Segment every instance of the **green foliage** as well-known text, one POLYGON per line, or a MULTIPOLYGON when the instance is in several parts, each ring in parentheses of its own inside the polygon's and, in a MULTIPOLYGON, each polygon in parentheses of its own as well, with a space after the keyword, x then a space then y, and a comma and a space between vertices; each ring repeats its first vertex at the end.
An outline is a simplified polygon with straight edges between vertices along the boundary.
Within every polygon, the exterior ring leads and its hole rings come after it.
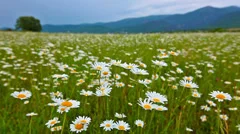
POLYGON ((31 16, 23 16, 18 18, 15 26, 16 28, 16 30, 29 31, 40 32, 42 29, 42 27, 40 23, 40 20, 35 18, 31 16))

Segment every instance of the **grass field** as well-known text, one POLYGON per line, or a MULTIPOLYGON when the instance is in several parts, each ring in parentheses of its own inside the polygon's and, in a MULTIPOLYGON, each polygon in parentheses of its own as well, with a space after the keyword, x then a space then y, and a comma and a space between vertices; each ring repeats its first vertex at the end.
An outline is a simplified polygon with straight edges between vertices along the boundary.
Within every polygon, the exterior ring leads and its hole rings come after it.
POLYGON ((240 33, 190 33, 168 34, 142 34, 128 35, 108 34, 102 35, 80 34, 52 34, 40 33, 0 32, 0 134, 23 134, 74 133, 78 132, 94 134, 111 133, 150 134, 158 134, 162 133, 175 134, 195 133, 200 134, 216 134, 220 133, 233 134, 239 133, 240 127, 239 105, 240 95, 240 33))

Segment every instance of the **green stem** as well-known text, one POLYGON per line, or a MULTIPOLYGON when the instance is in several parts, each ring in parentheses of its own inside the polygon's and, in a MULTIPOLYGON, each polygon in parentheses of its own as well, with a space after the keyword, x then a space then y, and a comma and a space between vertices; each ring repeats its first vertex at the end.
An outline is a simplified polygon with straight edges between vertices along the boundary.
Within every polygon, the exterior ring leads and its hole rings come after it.
POLYGON ((64 130, 65 123, 66 119, 66 114, 68 113, 65 113, 63 122, 61 134, 63 134, 64 130))
POLYGON ((32 122, 32 116, 30 117, 29 130, 29 134, 31 134, 31 130, 32 122))

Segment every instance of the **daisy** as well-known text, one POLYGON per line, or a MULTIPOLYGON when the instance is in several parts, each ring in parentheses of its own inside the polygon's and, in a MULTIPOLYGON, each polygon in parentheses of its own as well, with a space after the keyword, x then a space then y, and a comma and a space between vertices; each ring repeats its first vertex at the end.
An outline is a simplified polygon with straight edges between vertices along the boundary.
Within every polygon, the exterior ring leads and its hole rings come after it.
POLYGON ((177 68, 176 72, 179 73, 183 73, 182 69, 178 68, 177 68))
POLYGON ((50 95, 52 98, 58 97, 59 98, 63 98, 63 96, 62 92, 56 91, 58 92, 51 92, 50 95))
POLYGON ((115 113, 115 117, 120 118, 125 118, 127 116, 124 114, 115 113))
POLYGON ((228 109, 231 111, 237 111, 239 109, 237 107, 233 107, 228 109))
POLYGON ((138 80, 139 83, 145 85, 146 86, 152 82, 152 81, 148 79, 143 79, 145 80, 138 80))
POLYGON ((202 104, 201 109, 206 111, 210 111, 210 107, 206 106, 208 105, 203 105, 202 104))
POLYGON ((205 101, 211 106, 215 107, 216 105, 213 101, 207 100, 205 101))
POLYGON ((181 80, 180 83, 181 86, 188 88, 199 88, 197 84, 196 84, 191 81, 181 80))
POLYGON ((221 91, 214 91, 209 94, 212 98, 214 98, 220 102, 222 102, 224 100, 230 100, 233 98, 227 93, 225 93, 221 91))
POLYGON ((239 123, 236 127, 238 128, 238 131, 240 131, 240 125, 239 123))
POLYGON ((39 113, 30 112, 32 113, 27 113, 26 116, 37 116, 38 114, 39 113))
POLYGON ((73 120, 71 125, 70 123, 70 131, 72 132, 76 132, 76 133, 84 131, 88 130, 87 129, 89 124, 87 123, 82 123, 81 120, 82 119, 80 116, 76 118, 74 122, 73 120))
POLYGON ((58 131, 62 130, 62 126, 54 126, 56 127, 52 127, 51 130, 52 131, 58 131))
POLYGON ((138 105, 139 105, 145 109, 146 110, 151 110, 155 107, 154 106, 151 101, 151 100, 147 98, 146 100, 145 98, 143 102, 141 98, 138 100, 138 105))
POLYGON ((119 121, 114 124, 114 125, 116 129, 124 131, 130 130, 130 128, 129 124, 123 121, 119 121))
POLYGON ((103 62, 94 62, 96 63, 91 63, 91 65, 94 70, 101 71, 107 67, 105 66, 107 66, 109 65, 103 62))
POLYGON ((165 61, 161 61, 155 60, 156 61, 152 60, 153 64, 163 67, 161 66, 167 66, 167 63, 163 62, 165 61))
POLYGON ((182 79, 189 81, 192 81, 193 79, 193 77, 191 76, 186 76, 182 79))
POLYGON ((114 127, 114 121, 112 120, 104 120, 106 121, 102 121, 104 122, 100 124, 100 127, 104 127, 102 128, 106 131, 111 131, 114 127))
POLYGON ((57 98, 53 98, 55 99, 51 99, 58 104, 58 105, 62 107, 73 108, 78 108, 80 104, 80 102, 75 100, 69 100, 57 98))
POLYGON ((119 87, 124 87, 126 85, 122 82, 117 82, 115 83, 117 88, 118 87, 121 88, 119 87))
POLYGON ((166 107, 162 106, 154 105, 154 109, 158 111, 167 111, 169 109, 166 107))
POLYGON ((159 75, 157 74, 153 74, 152 76, 152 80, 157 80, 159 77, 159 75))
POLYGON ((190 128, 186 128, 186 131, 192 132, 193 130, 190 128))
POLYGON ((135 125, 139 126, 137 127, 142 127, 143 129, 144 125, 144 122, 141 120, 136 120, 135 123, 135 125))
POLYGON ((109 69, 108 68, 104 68, 106 69, 101 70, 101 77, 107 78, 111 76, 111 73, 109 69))
POLYGON ((196 98, 200 98, 201 96, 201 94, 197 91, 193 91, 192 94, 192 96, 196 98))
POLYGON ((221 119, 226 121, 227 119, 228 121, 228 116, 224 114, 220 114, 220 117, 221 119))
POLYGON ((147 91, 145 94, 148 98, 150 100, 153 102, 162 103, 164 104, 164 102, 167 102, 167 98, 159 93, 158 93, 154 91, 153 92, 147 91))
POLYGON ((80 79, 78 80, 76 85, 78 86, 85 82, 85 80, 84 79, 80 79))
POLYGON ((91 91, 86 91, 83 89, 82 91, 81 89, 80 95, 88 96, 92 96, 93 94, 93 92, 91 91))
POLYGON ((71 109, 69 108, 71 107, 59 106, 57 110, 57 112, 61 113, 62 114, 63 112, 67 112, 71 109))
POLYGON ((89 117, 84 116, 80 116, 75 119, 77 120, 82 124, 89 124, 91 122, 91 118, 89 117))
POLYGON ((128 70, 135 68, 139 67, 138 66, 138 65, 130 63, 129 64, 125 63, 121 64, 121 68, 122 67, 126 69, 130 69, 128 70))
POLYGON ((114 77, 117 81, 118 80, 122 78, 121 77, 119 74, 115 74, 114 77))
POLYGON ((24 90, 19 92, 17 91, 14 92, 10 95, 14 97, 22 100, 30 98, 32 94, 30 91, 24 90))
POLYGON ((207 121, 207 119, 206 115, 201 115, 203 116, 200 116, 201 121, 203 122, 207 121))
POLYGON ((145 70, 137 68, 134 68, 130 70, 133 74, 142 75, 149 75, 149 73, 145 70))
POLYGON ((61 122, 60 121, 59 122, 57 117, 54 117, 54 118, 48 121, 45 125, 47 125, 48 128, 52 127, 56 124, 61 122))

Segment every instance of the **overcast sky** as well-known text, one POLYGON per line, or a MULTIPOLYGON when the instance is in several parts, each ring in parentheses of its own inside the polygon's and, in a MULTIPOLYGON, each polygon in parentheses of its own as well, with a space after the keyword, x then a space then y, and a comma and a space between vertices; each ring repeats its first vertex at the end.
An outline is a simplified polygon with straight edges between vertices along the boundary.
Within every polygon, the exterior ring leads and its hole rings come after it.
POLYGON ((13 27, 16 21, 19 16, 34 16, 40 20, 42 24, 75 24, 88 23, 101 22, 114 21, 125 18, 132 17, 137 17, 150 15, 184 13, 194 10, 198 8, 210 5, 211 6, 219 7, 232 6, 230 5, 240 6, 240 0, 0 0, 0 27, 13 27))

